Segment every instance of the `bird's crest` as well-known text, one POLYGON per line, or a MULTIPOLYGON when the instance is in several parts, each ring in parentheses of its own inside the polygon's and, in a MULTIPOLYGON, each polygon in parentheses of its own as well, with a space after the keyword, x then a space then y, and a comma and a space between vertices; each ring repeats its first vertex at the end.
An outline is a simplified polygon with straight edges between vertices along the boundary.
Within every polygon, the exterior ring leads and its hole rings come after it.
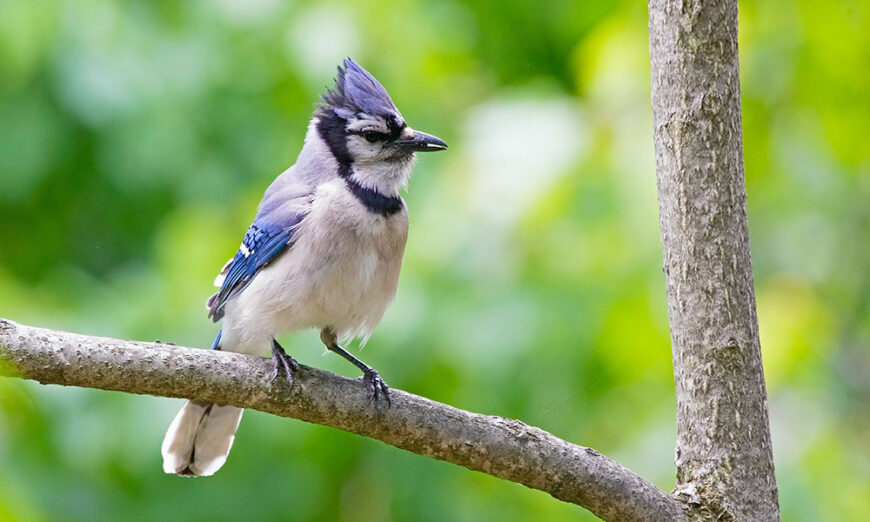
POLYGON ((350 58, 346 58, 339 68, 334 89, 328 89, 326 94, 322 96, 323 104, 319 105, 320 111, 331 111, 345 119, 349 118, 353 113, 362 112, 369 115, 398 116, 399 112, 386 90, 373 76, 350 58))

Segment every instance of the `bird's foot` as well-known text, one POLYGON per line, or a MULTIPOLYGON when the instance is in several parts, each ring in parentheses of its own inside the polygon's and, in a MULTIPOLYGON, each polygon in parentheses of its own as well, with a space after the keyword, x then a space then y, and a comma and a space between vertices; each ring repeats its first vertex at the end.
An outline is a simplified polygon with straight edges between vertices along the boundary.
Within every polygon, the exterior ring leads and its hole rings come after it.
POLYGON ((389 388, 380 376, 378 372, 366 364, 349 353, 336 342, 336 334, 332 328, 324 328, 321 332, 321 338, 327 349, 336 353, 353 364, 364 373, 362 379, 369 394, 369 401, 374 402, 378 414, 382 413, 382 408, 385 403, 386 408, 390 408, 391 404, 389 388))
POLYGON ((272 347, 272 358, 275 363, 275 368, 270 379, 270 383, 274 382, 283 369, 288 385, 292 387, 293 383, 293 373, 299 369, 299 365, 295 359, 288 355, 281 345, 277 341, 273 340, 272 347))
POLYGON ((376 370, 370 368, 366 370, 362 379, 366 386, 369 393, 369 401, 374 403, 379 414, 385 404, 387 409, 391 407, 390 393, 389 388, 376 370))

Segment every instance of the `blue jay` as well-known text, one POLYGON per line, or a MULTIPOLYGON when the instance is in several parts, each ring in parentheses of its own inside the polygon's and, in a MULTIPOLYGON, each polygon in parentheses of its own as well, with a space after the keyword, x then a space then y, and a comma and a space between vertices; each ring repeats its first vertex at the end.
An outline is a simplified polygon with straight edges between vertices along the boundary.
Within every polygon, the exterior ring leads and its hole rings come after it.
MULTIPOLYGON (((394 297, 408 230, 408 212, 399 191, 407 186, 417 152, 445 150, 448 146, 440 138, 410 128, 382 85, 368 72, 349 58, 339 67, 335 88, 327 90, 311 119, 297 163, 278 176, 266 190, 255 218, 234 257, 227 262, 214 282, 221 289, 206 302, 210 319, 223 322, 212 349, 265 356, 271 351, 275 364, 274 380, 282 370, 289 382, 298 363, 277 343, 276 336, 292 331, 318 327, 323 344, 361 369, 368 392, 376 407, 389 403, 389 389, 377 372, 338 344, 360 336, 367 341, 394 297)), ((170 424, 162 446, 165 472, 188 476, 210 476, 223 465, 230 451, 243 409, 189 400, 170 424)))

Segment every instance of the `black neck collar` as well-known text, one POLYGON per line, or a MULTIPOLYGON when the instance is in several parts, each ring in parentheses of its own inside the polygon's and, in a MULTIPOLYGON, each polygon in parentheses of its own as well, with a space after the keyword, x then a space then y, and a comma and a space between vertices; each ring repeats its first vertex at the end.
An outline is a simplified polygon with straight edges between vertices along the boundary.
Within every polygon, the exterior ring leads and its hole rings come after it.
POLYGON ((342 176, 351 192, 369 211, 383 216, 388 217, 402 210, 404 207, 402 200, 397 196, 386 196, 374 189, 363 187, 349 175, 347 176, 342 176))

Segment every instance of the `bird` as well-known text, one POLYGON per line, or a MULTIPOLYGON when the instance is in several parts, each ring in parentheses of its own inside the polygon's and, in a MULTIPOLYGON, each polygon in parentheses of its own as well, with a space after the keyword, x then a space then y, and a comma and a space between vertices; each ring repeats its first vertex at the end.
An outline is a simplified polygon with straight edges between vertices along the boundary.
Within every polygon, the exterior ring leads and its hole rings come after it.
MULTIPOLYGON (((409 225, 408 210, 400 192, 407 187, 418 152, 446 150, 447 144, 438 137, 410 128, 380 81, 348 57, 337 68, 334 88, 327 88, 311 117, 297 162, 275 178, 268 187, 236 254, 225 264, 213 283, 220 289, 207 300, 208 317, 222 325, 211 348, 258 356, 271 356, 275 363, 272 381, 282 372, 292 387, 293 373, 300 367, 276 339, 285 333, 316 328, 327 349, 343 357, 362 371, 366 390, 378 410, 390 406, 390 389, 377 371, 340 346, 357 337, 367 342, 395 296, 409 225)), ((243 411, 238 407, 188 400, 174 418, 161 445, 164 472, 184 476, 210 476, 220 469, 228 458, 243 411)))

